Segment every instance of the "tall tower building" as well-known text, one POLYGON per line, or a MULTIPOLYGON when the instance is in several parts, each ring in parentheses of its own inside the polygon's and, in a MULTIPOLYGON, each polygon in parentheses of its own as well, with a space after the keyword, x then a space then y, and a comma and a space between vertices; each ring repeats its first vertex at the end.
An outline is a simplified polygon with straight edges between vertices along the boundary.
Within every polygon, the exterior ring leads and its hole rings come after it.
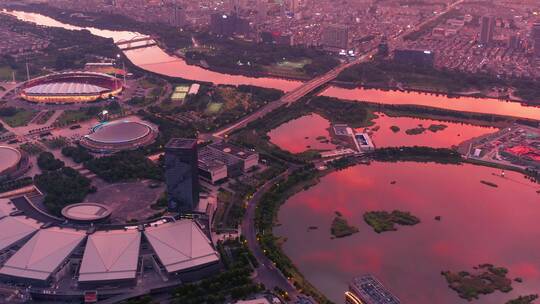
POLYGON ((329 25, 323 29, 322 37, 321 42, 324 48, 331 50, 347 50, 349 43, 349 31, 347 27, 338 25, 329 25))
POLYGON ((240 11, 245 8, 246 5, 245 0, 229 0, 230 11, 232 15, 233 14, 239 15, 240 11))
POLYGON ((533 41, 533 50, 535 57, 540 58, 540 23, 534 23, 532 27, 531 37, 533 41))
POLYGON ((165 173, 169 206, 169 211, 184 213, 191 213, 198 207, 199 197, 198 160, 197 139, 172 138, 165 147, 165 173))
POLYGON ((268 15, 267 4, 266 0, 256 0, 256 10, 257 14, 256 23, 260 25, 261 24, 265 22, 266 22, 267 16, 268 15))
POLYGON ((489 16, 485 16, 481 18, 481 21, 480 43, 481 43, 485 45, 488 45, 492 43, 495 29, 495 23, 496 21, 494 17, 489 16))
POLYGON ((289 11, 295 14, 298 13, 299 7, 299 0, 289 0, 289 11))

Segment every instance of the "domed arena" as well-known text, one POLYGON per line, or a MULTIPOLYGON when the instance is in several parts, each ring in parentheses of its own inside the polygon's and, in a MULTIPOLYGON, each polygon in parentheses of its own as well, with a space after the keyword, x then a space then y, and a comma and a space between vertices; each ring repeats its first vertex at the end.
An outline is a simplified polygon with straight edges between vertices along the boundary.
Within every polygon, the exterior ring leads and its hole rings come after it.
POLYGON ((28 165, 27 159, 25 155, 17 149, 5 146, 0 146, 0 181, 3 181, 17 177, 24 172, 28 165))
POLYGON ((94 152, 101 153, 113 153, 125 150, 132 150, 151 144, 156 139, 158 132, 153 126, 144 122, 127 120, 119 120, 100 124, 93 128, 90 133, 81 139, 81 145, 94 152))
POLYGON ((38 103, 54 103, 58 104, 71 103, 88 103, 118 95, 123 89, 122 81, 112 76, 106 74, 85 72, 70 72, 66 73, 52 74, 36 78, 29 81, 23 86, 21 93, 21 97, 28 101, 38 103))

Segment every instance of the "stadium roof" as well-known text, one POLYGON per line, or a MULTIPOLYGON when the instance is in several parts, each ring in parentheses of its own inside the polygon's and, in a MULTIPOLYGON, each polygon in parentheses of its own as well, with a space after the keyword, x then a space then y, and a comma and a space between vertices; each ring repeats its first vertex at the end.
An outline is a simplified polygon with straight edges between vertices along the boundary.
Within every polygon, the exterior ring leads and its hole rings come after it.
POLYGON ((36 95, 60 95, 64 94, 68 95, 85 94, 97 94, 108 91, 109 89, 95 85, 82 83, 72 82, 56 82, 50 83, 36 85, 25 89, 25 94, 36 95))
POLYGON ((185 270, 195 267, 200 266, 219 261, 219 255, 213 248, 210 241, 196 223, 190 220, 181 220, 176 222, 164 224, 156 227, 146 228, 145 235, 156 253, 159 259, 169 273, 185 270))
POLYGON ((0 274, 23 278, 39 280, 47 280, 82 241, 86 236, 84 232, 71 229, 62 229, 54 227, 45 230, 41 230, 36 234, 19 250, 8 260, 0 270, 0 274))
POLYGON ((136 275, 141 237, 141 233, 136 230, 118 230, 114 231, 103 231, 97 232, 89 236, 86 246, 79 274, 79 281, 102 281, 126 279, 134 279, 136 275))
POLYGON ((8 248, 17 242, 29 236, 35 232, 40 229, 40 224, 34 220, 21 217, 8 217, 1 218, 0 223, 0 251, 8 248))
POLYGON ((136 121, 122 120, 115 121, 101 124, 94 128, 94 133, 85 136, 94 141, 107 144, 121 143, 124 142, 135 141, 145 137, 152 131, 151 127, 145 123, 136 121))

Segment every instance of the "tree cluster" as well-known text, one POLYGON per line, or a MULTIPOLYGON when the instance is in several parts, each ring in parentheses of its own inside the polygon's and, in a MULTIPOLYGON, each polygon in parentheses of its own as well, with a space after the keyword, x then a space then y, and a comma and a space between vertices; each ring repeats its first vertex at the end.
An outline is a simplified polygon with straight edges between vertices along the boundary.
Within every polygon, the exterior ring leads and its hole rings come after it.
POLYGON ((34 182, 39 189, 46 193, 44 204, 50 212, 59 216, 61 211, 65 206, 82 202, 88 193, 96 192, 96 188, 91 185, 91 181, 87 178, 83 176, 77 171, 68 167, 64 167, 55 171, 47 171, 34 177, 34 182))
POLYGON ((136 151, 124 151, 113 155, 90 160, 85 163, 85 167, 97 175, 104 180, 111 183, 139 179, 144 179, 163 180, 163 169, 151 162, 142 152, 136 151))

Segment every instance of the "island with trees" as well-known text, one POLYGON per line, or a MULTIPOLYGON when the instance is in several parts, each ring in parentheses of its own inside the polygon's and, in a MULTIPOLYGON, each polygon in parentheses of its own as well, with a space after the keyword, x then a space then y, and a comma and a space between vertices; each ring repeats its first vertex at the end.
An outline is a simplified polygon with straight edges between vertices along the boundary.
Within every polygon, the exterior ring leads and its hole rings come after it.
POLYGON ((359 231, 357 227, 349 225, 348 221, 346 220, 340 212, 336 212, 336 216, 332 222, 331 229, 331 233, 333 237, 338 238, 346 237, 358 232, 359 231))
POLYGON ((394 225, 399 225, 412 226, 420 223, 420 219, 408 212, 395 210, 391 212, 383 211, 376 211, 366 212, 363 217, 366 223, 373 228, 375 232, 379 233, 391 231, 396 231, 397 229, 394 225))
MULTIPOLYGON (((469 300, 478 299, 480 295, 488 295, 498 290, 506 293, 512 291, 512 280, 507 277, 508 270, 506 268, 493 266, 492 264, 482 264, 475 268, 476 272, 472 273, 465 271, 456 272, 444 271, 441 273, 446 279, 450 288, 457 292, 461 298, 469 300)), ((513 304, 518 303, 531 303, 529 302, 508 302, 513 304)), ((523 298, 518 301, 523 301, 523 298)))

